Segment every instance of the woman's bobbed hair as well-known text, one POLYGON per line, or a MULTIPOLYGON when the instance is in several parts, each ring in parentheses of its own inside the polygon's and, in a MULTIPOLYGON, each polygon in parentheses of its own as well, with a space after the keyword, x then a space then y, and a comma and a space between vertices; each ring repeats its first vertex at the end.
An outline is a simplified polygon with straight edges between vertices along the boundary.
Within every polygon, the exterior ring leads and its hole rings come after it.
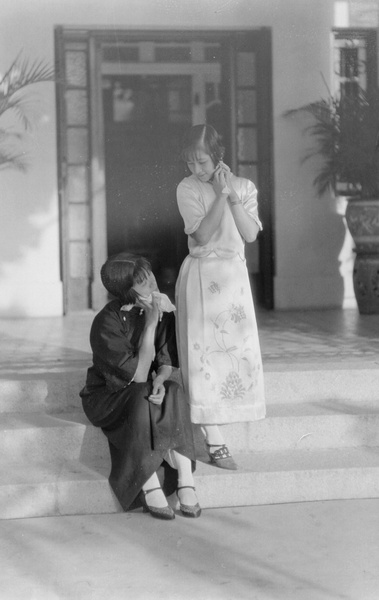
POLYGON ((138 294, 131 287, 136 283, 140 283, 145 280, 148 275, 152 270, 151 266, 148 260, 140 256, 125 252, 109 257, 102 267, 100 273, 102 282, 107 291, 122 302, 126 304, 135 304, 138 298, 138 294))
POLYGON ((224 158, 225 149, 221 142, 221 137, 211 125, 202 124, 200 125, 196 125, 190 128, 183 141, 181 157, 185 162, 189 162, 199 149, 204 150, 211 157, 214 164, 215 165, 224 158))

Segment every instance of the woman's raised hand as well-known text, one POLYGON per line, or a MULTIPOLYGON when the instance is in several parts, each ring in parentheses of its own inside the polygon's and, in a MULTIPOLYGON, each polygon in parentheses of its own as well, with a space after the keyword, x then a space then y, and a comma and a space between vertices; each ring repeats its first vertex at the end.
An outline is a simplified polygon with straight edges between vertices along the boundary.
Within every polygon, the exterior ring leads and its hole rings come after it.
POLYGON ((160 303, 159 298, 155 298, 153 294, 152 297, 151 302, 148 301, 141 296, 139 297, 138 302, 138 306, 144 309, 145 313, 145 326, 147 327, 151 326, 156 328, 158 321, 161 317, 160 303))
POLYGON ((225 171, 223 167, 223 163, 219 162, 217 166, 213 175, 213 179, 212 183, 216 196, 220 196, 226 193, 222 191, 224 190, 226 186, 225 171))
POLYGON ((221 161, 220 161, 219 165, 220 164, 226 183, 226 187, 229 188, 229 194, 235 194, 235 191, 232 182, 232 178, 231 180, 232 173, 228 165, 227 165, 221 161))

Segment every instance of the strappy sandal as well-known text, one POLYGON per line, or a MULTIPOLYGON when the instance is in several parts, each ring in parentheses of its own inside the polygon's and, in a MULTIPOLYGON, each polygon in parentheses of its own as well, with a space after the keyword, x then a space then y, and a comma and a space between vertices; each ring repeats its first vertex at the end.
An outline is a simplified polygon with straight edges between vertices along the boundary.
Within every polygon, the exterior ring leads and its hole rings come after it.
POLYGON ((220 468, 231 470, 237 470, 238 467, 229 451, 228 447, 224 444, 210 444, 206 443, 208 448, 208 452, 211 462, 211 463, 220 468), (209 448, 213 447, 217 447, 218 449, 212 452, 209 449, 209 448))
POLYGON ((193 489, 195 493, 195 487, 191 486, 180 486, 179 488, 178 486, 176 493, 179 500, 180 508, 181 513, 182 512, 183 516, 191 518, 197 518, 200 516, 201 512, 201 508, 199 504, 197 502, 195 505, 189 506, 191 505, 182 504, 178 493, 180 489, 188 488, 193 489))
POLYGON ((141 490, 141 499, 143 506, 144 512, 149 512, 154 518, 166 520, 171 520, 175 518, 175 514, 172 508, 168 505, 165 507, 156 507, 148 505, 146 499, 146 495, 156 490, 161 490, 160 486, 146 490, 141 490))

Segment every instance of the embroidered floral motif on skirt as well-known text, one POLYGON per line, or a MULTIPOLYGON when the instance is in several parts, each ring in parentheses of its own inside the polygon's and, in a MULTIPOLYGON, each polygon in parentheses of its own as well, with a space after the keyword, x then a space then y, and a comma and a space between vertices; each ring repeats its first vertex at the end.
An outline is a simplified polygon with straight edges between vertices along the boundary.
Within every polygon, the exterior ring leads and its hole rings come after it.
POLYGON ((182 266, 177 285, 177 330, 179 354, 184 383, 190 402, 192 423, 219 424, 260 419, 265 416, 265 406, 262 364, 254 306, 246 264, 239 256, 227 259, 217 257, 195 258, 188 256, 182 266))

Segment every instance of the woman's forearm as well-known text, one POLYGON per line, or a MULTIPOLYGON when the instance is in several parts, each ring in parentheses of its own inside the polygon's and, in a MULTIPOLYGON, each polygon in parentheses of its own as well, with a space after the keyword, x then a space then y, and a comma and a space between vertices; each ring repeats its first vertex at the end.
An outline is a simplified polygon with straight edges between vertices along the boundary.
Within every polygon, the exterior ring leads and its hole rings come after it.
POLYGON ((148 376, 155 353, 154 341, 155 335, 155 326, 149 326, 144 329, 141 340, 141 344, 139 349, 138 364, 134 377, 134 381, 138 383, 147 381, 148 376))
POLYGON ((202 220, 196 231, 191 235, 199 245, 206 245, 220 225, 221 219, 225 208, 227 195, 222 194, 216 198, 210 210, 202 220))
POLYGON ((241 235, 246 242, 252 242, 256 240, 259 231, 259 227, 255 220, 248 214, 244 207, 242 203, 238 198, 234 199, 229 198, 229 205, 236 225, 241 235))
POLYGON ((156 379, 160 380, 162 383, 168 379, 172 373, 173 368, 169 365, 163 365, 158 368, 157 373, 156 379))

